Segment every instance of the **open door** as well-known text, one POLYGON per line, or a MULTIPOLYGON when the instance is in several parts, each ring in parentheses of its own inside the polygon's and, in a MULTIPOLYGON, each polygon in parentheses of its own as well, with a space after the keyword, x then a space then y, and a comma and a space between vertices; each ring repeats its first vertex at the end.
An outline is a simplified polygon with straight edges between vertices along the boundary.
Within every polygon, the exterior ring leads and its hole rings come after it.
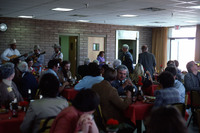
POLYGON ((74 77, 76 73, 77 63, 77 48, 78 40, 78 36, 72 36, 64 35, 60 35, 59 38, 59 42, 61 45, 61 51, 63 54, 63 60, 66 60, 71 62, 71 70, 73 77, 74 77))

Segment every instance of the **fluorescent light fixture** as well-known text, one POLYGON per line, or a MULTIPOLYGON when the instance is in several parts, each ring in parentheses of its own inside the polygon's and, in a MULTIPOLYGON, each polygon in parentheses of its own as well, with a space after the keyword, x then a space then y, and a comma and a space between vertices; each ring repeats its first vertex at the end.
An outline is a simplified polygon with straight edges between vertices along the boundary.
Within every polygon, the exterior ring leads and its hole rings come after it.
POLYGON ((199 21, 186 21, 184 22, 191 23, 197 23, 199 21))
POLYGON ((23 16, 19 16, 17 17, 24 18, 34 18, 34 16, 25 16, 21 15, 23 16))
POLYGON ((139 15, 137 15, 126 14, 124 15, 118 15, 121 17, 135 17, 139 15))
POLYGON ((63 8, 54 8, 50 10, 59 11, 71 11, 75 9, 63 8))
POLYGON ((199 9, 200 9, 200 5, 198 6, 190 6, 187 8, 199 9))
POLYGON ((78 22, 90 22, 90 20, 75 20, 78 22))

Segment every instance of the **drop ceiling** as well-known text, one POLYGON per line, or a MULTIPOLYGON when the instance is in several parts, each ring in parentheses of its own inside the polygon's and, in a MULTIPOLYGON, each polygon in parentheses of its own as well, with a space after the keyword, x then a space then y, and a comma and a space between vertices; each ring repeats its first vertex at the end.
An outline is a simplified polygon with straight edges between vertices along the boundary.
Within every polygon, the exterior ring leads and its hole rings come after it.
POLYGON ((169 27, 177 25, 183 26, 200 24, 200 19, 199 15, 200 13, 200 9, 193 9, 188 7, 200 5, 200 0, 1 0, 0 9, 0 17, 11 17, 16 18, 21 15, 31 15, 35 17, 32 19, 47 20, 51 20, 68 21, 75 22, 78 20, 89 20, 89 23, 109 24, 120 25, 140 26, 163 27, 169 27), (70 8, 75 10, 68 12, 61 12, 50 10, 57 7, 64 8, 70 8), (128 18, 120 17, 120 15, 128 14, 137 15, 136 17, 128 18))

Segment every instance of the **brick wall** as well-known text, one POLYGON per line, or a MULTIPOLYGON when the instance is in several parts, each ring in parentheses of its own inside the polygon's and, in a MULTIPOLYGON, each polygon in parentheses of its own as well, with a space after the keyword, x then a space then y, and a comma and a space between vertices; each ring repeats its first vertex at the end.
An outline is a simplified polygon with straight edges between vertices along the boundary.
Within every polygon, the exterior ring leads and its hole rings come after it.
POLYGON ((105 48, 106 56, 106 61, 112 62, 115 58, 116 30, 128 30, 139 31, 140 36, 139 41, 140 47, 146 43, 149 47, 149 51, 151 51, 152 35, 152 28, 145 27, 125 26, 116 25, 98 24, 85 23, 71 22, 56 21, 36 20, 32 19, 10 18, 0 18, 0 23, 6 23, 8 28, 6 32, 0 32, 0 53, 2 53, 5 49, 9 47, 8 43, 11 39, 15 38, 17 41, 17 48, 21 54, 26 53, 33 50, 33 46, 37 44, 40 45, 41 49, 46 51, 45 60, 46 65, 49 60, 50 56, 52 55, 53 51, 52 45, 59 42, 59 35, 76 34, 80 36, 80 41, 78 53, 79 59, 78 63, 83 65, 83 61, 87 56, 87 40, 89 36, 106 36, 106 50, 105 48))

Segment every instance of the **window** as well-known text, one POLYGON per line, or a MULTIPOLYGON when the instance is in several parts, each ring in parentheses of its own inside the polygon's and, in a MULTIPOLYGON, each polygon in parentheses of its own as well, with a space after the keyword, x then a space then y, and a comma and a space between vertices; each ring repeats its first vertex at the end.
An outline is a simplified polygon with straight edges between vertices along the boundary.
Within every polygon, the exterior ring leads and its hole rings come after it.
POLYGON ((184 27, 179 30, 175 30, 174 28, 170 28, 169 31, 170 46, 169 51, 169 60, 178 60, 179 62, 179 67, 183 72, 183 70, 187 70, 186 67, 187 62, 194 60, 195 52, 195 51, 196 27, 184 27))

